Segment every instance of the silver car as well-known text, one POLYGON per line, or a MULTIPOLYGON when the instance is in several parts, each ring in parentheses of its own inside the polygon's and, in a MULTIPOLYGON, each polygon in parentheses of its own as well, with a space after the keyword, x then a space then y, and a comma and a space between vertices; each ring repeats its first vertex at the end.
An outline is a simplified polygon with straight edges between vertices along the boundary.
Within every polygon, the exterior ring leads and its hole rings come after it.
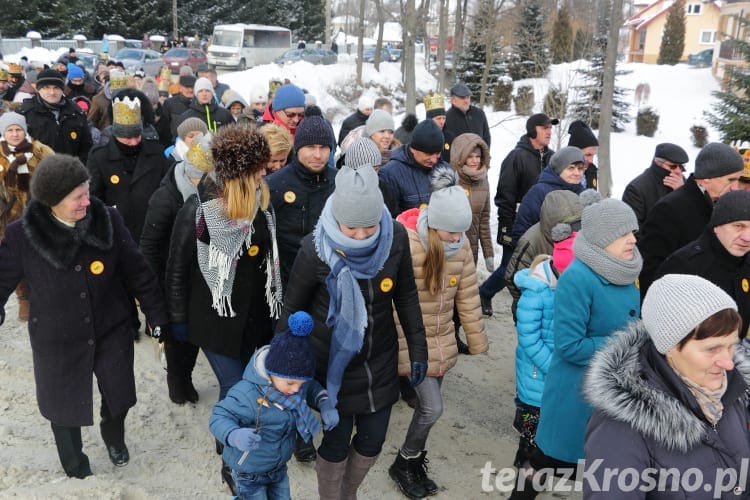
POLYGON ((155 50, 132 48, 122 48, 111 58, 115 61, 120 62, 125 66, 126 73, 132 74, 141 69, 145 72, 147 76, 156 76, 164 64, 161 54, 155 50))

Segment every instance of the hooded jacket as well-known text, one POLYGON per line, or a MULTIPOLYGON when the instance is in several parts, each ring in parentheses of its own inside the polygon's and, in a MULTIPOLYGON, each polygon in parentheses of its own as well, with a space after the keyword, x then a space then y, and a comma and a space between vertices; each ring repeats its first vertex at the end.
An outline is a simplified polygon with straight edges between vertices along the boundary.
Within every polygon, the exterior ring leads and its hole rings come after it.
MULTIPOLYGON (((455 327, 453 322, 454 304, 464 330, 471 355, 488 351, 488 342, 484 326, 479 299, 477 278, 469 243, 465 240, 462 248, 453 256, 445 260, 441 290, 434 296, 428 291, 425 281, 425 264, 427 253, 416 230, 416 225, 420 209, 409 209, 397 218, 407 229, 414 273, 428 348, 428 376, 441 377, 456 364, 458 351, 455 339, 455 327)), ((396 317, 399 334, 399 376, 408 376, 411 372, 411 367, 407 343, 397 317, 396 317)))
POLYGON ((475 266, 478 258, 478 248, 480 241, 484 258, 494 257, 493 241, 491 236, 490 221, 491 208, 489 183, 487 179, 487 172, 490 167, 490 154, 488 146, 477 134, 467 133, 459 136, 453 141, 450 151, 452 165, 459 175, 459 184, 467 191, 472 211, 472 222, 466 233, 474 258, 475 266), (463 171, 468 157, 477 147, 481 150, 481 166, 476 176, 470 176, 463 171))
POLYGON ((655 347, 641 321, 627 330, 617 334, 608 345, 595 356, 585 380, 585 392, 594 410, 586 432, 585 454, 588 467, 592 467, 594 460, 601 460, 598 467, 590 472, 593 480, 584 481, 584 498, 610 500, 648 498, 669 499, 748 498, 748 475, 741 473, 742 463, 750 457, 750 441, 747 424, 749 419, 747 390, 750 377, 750 365, 742 349, 735 349, 735 369, 727 372, 727 388, 722 398, 724 408, 721 418, 714 427, 706 420, 694 397, 682 380, 655 347), (632 468, 642 473, 639 482, 637 477, 632 490, 619 491, 617 478, 611 481, 609 491, 594 491, 593 485, 602 485, 605 468, 610 470, 632 468), (702 474, 702 481, 689 491, 683 484, 697 471, 702 474), (743 482, 730 486, 727 475, 731 468, 743 482), (653 468, 651 485, 644 481, 643 471, 653 468), (664 491, 650 491, 665 477, 667 482, 664 491), (713 487, 718 484, 727 486, 728 491, 706 490, 706 486, 713 487), (673 491, 671 482, 676 475, 683 483, 673 491), (725 477, 718 483, 717 472, 722 469, 725 477))
POLYGON ((214 134, 223 126, 235 123, 234 118, 229 110, 221 106, 213 99, 207 104, 200 104, 194 96, 187 109, 176 120, 176 125, 173 127, 176 133, 176 128, 185 120, 189 118, 194 117, 201 119, 207 125, 209 132, 214 134))
MULTIPOLYGON (((241 380, 230 389, 225 398, 214 405, 209 421, 209 429, 219 442, 224 444, 222 456, 225 464, 237 472, 249 474, 259 474, 275 470, 288 462, 294 450, 297 433, 294 412, 270 403, 266 406, 258 402, 264 398, 264 388, 272 384, 265 367, 265 361, 269 351, 269 346, 262 346, 251 358, 245 369, 241 380), (231 431, 244 427, 256 429, 261 437, 259 447, 249 452, 240 465, 244 452, 232 446, 227 440, 231 431)), ((320 384, 313 379, 304 383, 300 390, 300 394, 311 408, 317 408, 319 399, 326 394, 320 384)))

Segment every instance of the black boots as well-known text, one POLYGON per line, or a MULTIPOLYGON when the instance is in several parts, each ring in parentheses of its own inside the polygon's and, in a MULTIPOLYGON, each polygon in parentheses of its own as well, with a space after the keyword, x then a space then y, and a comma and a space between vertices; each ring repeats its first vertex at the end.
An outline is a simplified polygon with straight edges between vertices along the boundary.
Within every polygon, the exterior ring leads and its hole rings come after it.
POLYGON ((427 466, 426 451, 422 451, 418 457, 412 458, 406 458, 399 452, 394 462, 389 469, 389 475, 396 483, 403 494, 411 499, 419 499, 436 494, 438 490, 438 488, 434 481, 427 477, 427 466))
POLYGON ((466 355, 470 354, 469 348, 467 344, 461 340, 458 329, 456 329, 455 332, 455 336, 458 352, 460 354, 466 354, 466 355))
POLYGON ((486 316, 493 316, 492 298, 483 296, 480 292, 480 298, 482 314, 486 316))
POLYGON ((82 452, 81 427, 63 427, 52 423, 51 425, 60 461, 67 476, 82 479, 93 474, 91 470, 88 457, 82 452))
POLYGON ((317 457, 317 453, 314 445, 312 440, 306 442, 297 434, 295 445, 294 455, 298 462, 307 463, 315 461, 317 457))
POLYGON ((107 446, 108 454, 110 459, 115 466, 119 467, 123 467, 129 463, 129 452, 126 446, 123 444, 120 446, 107 446))
POLYGON ((198 352, 198 348, 190 343, 175 341, 167 341, 165 345, 165 354, 167 361, 167 382, 170 400, 176 404, 181 405, 188 401, 194 403, 198 401, 199 396, 192 382, 192 371, 196 361, 198 352))

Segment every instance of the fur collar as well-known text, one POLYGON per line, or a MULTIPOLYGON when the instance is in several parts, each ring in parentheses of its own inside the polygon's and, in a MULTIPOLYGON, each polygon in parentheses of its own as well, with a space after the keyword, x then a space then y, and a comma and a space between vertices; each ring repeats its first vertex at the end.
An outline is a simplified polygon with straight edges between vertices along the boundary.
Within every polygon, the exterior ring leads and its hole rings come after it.
MULTIPOLYGON (((700 443, 709 425, 697 416, 679 397, 667 390, 668 382, 650 376, 657 372, 646 373, 644 369, 644 350, 648 348, 649 336, 642 322, 638 321, 627 330, 619 333, 594 357, 584 383, 586 397, 593 407, 612 419, 626 423, 643 436, 672 451, 686 452, 700 443)), ((735 368, 746 384, 750 381, 750 364, 742 348, 738 347, 735 353, 735 368)), ((741 397, 747 399, 746 387, 741 397)))
POLYGON ((35 200, 30 201, 22 218, 22 228, 32 247, 50 264, 56 269, 61 270, 69 269, 81 245, 88 245, 101 250, 108 250, 112 248, 113 240, 113 230, 109 212, 105 204, 96 198, 91 197, 91 203, 88 209, 87 216, 76 224, 74 228, 66 227, 54 218, 49 208, 35 200))

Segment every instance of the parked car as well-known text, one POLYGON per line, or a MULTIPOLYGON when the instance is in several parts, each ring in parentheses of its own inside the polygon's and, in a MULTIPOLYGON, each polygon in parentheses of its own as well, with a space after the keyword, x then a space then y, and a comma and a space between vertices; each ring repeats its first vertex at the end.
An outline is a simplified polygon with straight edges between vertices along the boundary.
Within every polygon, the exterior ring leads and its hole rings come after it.
POLYGON ((160 53, 156 51, 147 49, 124 48, 115 53, 112 57, 115 61, 122 62, 125 67, 126 72, 131 74, 141 69, 149 76, 156 76, 159 72, 164 63, 160 53))
MULTIPOLYGON (((398 61, 399 55, 391 53, 391 49, 383 47, 380 53, 380 62, 393 62, 398 61)), ((375 47, 366 47, 363 52, 363 62, 373 63, 375 56, 375 47)))
POLYGON ((82 63, 85 70, 91 75, 95 75, 97 66, 99 62, 99 56, 90 52, 85 52, 84 49, 78 49, 76 53, 78 58, 82 63))
POLYGON ((336 64, 338 56, 332 51, 328 49, 322 49, 306 48, 304 49, 292 49, 287 51, 275 59, 274 62, 281 65, 293 63, 299 61, 305 61, 314 64, 336 64))
POLYGON ((207 59, 206 55, 202 50, 193 48, 172 48, 163 54, 162 58, 164 62, 170 69, 173 74, 178 74, 181 66, 189 65, 195 74, 199 65, 203 64, 207 64, 207 59))
POLYGON ((687 62, 690 65, 701 67, 707 67, 712 64, 713 54, 713 48, 708 48, 693 54, 689 54, 687 62))

